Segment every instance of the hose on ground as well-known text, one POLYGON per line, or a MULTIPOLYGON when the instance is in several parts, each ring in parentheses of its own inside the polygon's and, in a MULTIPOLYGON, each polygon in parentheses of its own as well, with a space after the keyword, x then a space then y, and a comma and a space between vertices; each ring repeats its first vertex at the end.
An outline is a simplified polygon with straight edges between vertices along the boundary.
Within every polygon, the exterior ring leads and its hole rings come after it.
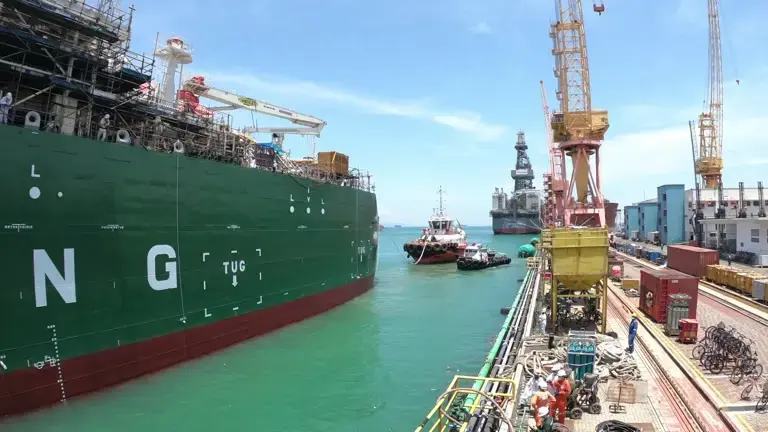
MULTIPOLYGON (((443 393, 438 399, 438 401, 442 401, 450 394, 458 392, 473 393, 482 397, 500 414, 499 419, 509 427, 509 430, 514 430, 514 426, 510 419, 506 415, 503 409, 493 397, 481 390, 476 390, 472 388, 453 388, 455 389, 450 389, 443 393)), ((461 425, 463 421, 456 419, 443 409, 442 404, 438 408, 441 415, 449 420, 456 425, 461 425)))
MULTIPOLYGON (((636 361, 632 355, 627 353, 616 339, 610 336, 598 334, 597 339, 598 343, 595 350, 595 371, 602 381, 610 377, 632 381, 641 380, 641 374, 636 361)), ((519 362, 523 364, 526 377, 546 375, 553 365, 560 363, 567 363, 568 353, 567 339, 559 339, 553 349, 531 349, 519 362)), ((534 336, 525 339, 522 344, 526 347, 548 345, 548 336, 534 336)), ((509 368, 500 373, 500 377, 509 378, 513 373, 513 368, 509 368)))
POLYGON ((623 422, 616 420, 609 420, 600 423, 595 427, 595 432, 641 432, 640 429, 623 422))

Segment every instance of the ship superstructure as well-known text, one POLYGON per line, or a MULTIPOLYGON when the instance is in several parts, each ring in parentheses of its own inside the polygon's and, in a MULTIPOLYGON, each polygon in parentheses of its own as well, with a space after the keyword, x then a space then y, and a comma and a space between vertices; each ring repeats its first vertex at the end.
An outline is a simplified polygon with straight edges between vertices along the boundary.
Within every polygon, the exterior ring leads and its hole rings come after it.
POLYGON ((0 416, 19 413, 59 402, 203 355, 329 310, 371 289, 376 268, 378 229, 377 203, 370 175, 348 167, 349 158, 338 152, 319 153, 316 159, 293 161, 282 144, 286 134, 318 136, 326 122, 277 105, 217 89, 200 76, 182 79, 182 68, 193 61, 192 50, 180 36, 161 41, 152 58, 129 51, 132 11, 122 11, 115 2, 101 0, 98 7, 61 0, 4 0, 0 5, 0 139, 3 155, 0 161, 3 242, 0 248, 0 269, 6 279, 0 291, 0 416), (290 121, 295 127, 235 128, 229 110, 244 109, 290 121), (156 60, 163 64, 158 83, 152 82, 156 60), (268 133, 270 138, 261 144, 253 133, 268 133), (212 100, 219 105, 206 107, 200 99, 212 100))
POLYGON ((494 234, 516 234, 537 233, 541 232, 542 222, 541 216, 542 198, 540 191, 536 190, 533 185, 534 173, 527 154, 527 146, 524 132, 517 133, 517 139, 515 147, 517 154, 515 169, 511 173, 514 183, 514 189, 509 196, 501 189, 497 188, 492 197, 492 208, 489 214, 492 218, 494 234))
POLYGON ((438 191, 439 199, 439 206, 428 220, 427 228, 423 229, 422 234, 417 240, 406 243, 403 247, 408 257, 412 258, 416 264, 430 264, 450 262, 456 261, 458 257, 462 256, 466 245, 467 234, 458 221, 447 214, 444 207, 443 198, 444 191, 441 186, 438 191))

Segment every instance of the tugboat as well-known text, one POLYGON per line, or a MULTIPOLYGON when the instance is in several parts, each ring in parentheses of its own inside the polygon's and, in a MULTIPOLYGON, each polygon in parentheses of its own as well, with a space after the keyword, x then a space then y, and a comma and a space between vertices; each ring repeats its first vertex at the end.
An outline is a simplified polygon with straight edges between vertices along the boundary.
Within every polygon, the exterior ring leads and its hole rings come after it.
POLYGON ((478 270, 511 263, 511 258, 502 253, 498 253, 494 250, 485 248, 482 244, 473 244, 465 248, 464 255, 457 260, 457 270, 478 270))
POLYGON ((441 187, 438 191, 439 197, 439 207, 428 221, 428 227, 423 230, 422 236, 415 240, 404 244, 403 249, 409 258, 413 259, 416 264, 429 264, 453 262, 463 255, 466 247, 466 234, 459 223, 445 213, 443 205, 443 191, 441 187))

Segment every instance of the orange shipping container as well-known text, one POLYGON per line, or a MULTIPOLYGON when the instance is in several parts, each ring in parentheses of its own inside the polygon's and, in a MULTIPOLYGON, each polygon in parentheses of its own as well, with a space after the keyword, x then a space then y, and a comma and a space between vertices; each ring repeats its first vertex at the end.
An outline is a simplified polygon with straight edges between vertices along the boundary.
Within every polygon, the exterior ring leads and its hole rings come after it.
POLYGON ((667 249, 668 260, 667 267, 700 278, 707 277, 706 269, 708 265, 719 264, 720 256, 718 251, 691 246, 681 245, 670 245, 667 249))

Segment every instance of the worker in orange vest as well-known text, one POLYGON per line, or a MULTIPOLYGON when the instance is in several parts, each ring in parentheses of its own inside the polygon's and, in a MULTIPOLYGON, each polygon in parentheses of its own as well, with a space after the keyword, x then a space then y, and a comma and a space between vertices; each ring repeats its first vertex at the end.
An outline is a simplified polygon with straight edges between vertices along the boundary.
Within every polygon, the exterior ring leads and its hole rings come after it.
POLYGON ((564 425, 566 413, 567 399, 571 392, 571 385, 567 378, 565 370, 561 369, 558 373, 556 378, 553 383, 553 387, 555 388, 555 400, 551 406, 550 410, 553 417, 557 416, 557 422, 564 425))
POLYGON ((540 380, 538 383, 539 390, 532 396, 531 401, 531 408, 534 414, 534 418, 536 422, 536 427, 539 428, 542 426, 542 418, 539 414, 539 409, 543 407, 547 407, 553 403, 554 399, 551 394, 547 390, 547 384, 544 380, 540 380))

